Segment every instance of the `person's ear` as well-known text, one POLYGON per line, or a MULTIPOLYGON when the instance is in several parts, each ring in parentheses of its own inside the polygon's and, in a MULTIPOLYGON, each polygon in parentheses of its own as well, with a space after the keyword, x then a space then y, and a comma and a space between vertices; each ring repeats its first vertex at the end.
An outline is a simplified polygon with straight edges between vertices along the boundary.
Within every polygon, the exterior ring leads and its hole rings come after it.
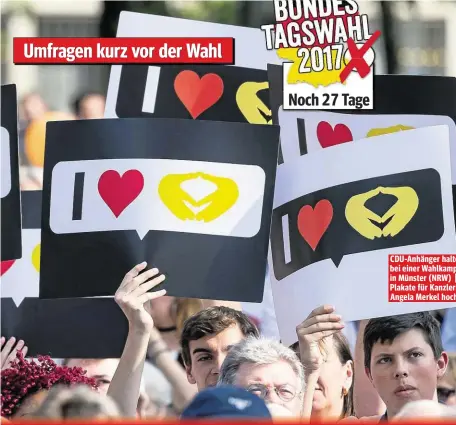
POLYGON ((187 376, 188 382, 193 385, 196 384, 196 381, 193 376, 191 370, 191 366, 185 365, 185 368, 187 376))
POLYGON ((354 369, 353 361, 350 360, 345 363, 344 368, 345 379, 344 380, 343 387, 346 393, 348 393, 350 389, 353 384, 353 367, 354 369))
POLYGON ((445 374, 448 364, 448 355, 444 350, 437 361, 437 375, 438 379, 442 378, 445 374))

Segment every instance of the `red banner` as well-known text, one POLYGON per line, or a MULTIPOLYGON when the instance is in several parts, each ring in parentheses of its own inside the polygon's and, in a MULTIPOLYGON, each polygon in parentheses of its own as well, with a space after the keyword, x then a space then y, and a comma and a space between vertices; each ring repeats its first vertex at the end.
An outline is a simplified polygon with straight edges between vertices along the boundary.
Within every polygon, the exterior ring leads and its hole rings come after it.
POLYGON ((100 38, 50 38, 17 37, 13 38, 13 60, 15 64, 127 64, 131 63, 136 64, 142 63, 153 64, 234 64, 234 38, 221 37, 205 38, 100 38))
POLYGON ((413 254, 407 255, 389 255, 388 273, 389 277, 388 288, 388 296, 389 302, 456 302, 456 255, 448 254, 443 254, 439 255, 435 254, 429 255, 413 254))

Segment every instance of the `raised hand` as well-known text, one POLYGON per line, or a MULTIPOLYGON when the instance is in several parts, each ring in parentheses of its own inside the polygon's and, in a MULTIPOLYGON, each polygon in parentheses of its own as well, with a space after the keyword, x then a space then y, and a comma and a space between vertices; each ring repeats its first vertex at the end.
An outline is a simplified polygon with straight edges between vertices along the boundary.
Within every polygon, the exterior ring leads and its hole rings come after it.
POLYGON ((122 282, 115 295, 115 300, 122 310, 127 318, 131 329, 143 330, 149 332, 153 329, 154 323, 148 309, 148 305, 150 301, 166 294, 166 290, 162 290, 154 292, 147 292, 165 280, 165 276, 159 273, 158 269, 155 268, 144 271, 148 263, 144 262, 135 267, 126 274, 122 282))
POLYGON ((0 355, 0 366, 2 371, 9 368, 12 362, 16 359, 18 351, 22 351, 22 355, 26 356, 28 349, 23 340, 19 340, 16 344, 16 338, 12 337, 6 342, 6 338, 1 336, 0 341, 1 350, 0 355))
POLYGON ((319 307, 312 311, 309 315, 296 329, 300 349, 301 361, 307 372, 318 370, 325 360, 324 344, 331 340, 333 334, 342 330, 345 327, 341 321, 341 316, 334 314, 335 309, 333 307, 324 305, 319 307))
POLYGON ((112 397, 122 411, 124 417, 136 417, 141 385, 141 381, 150 333, 153 329, 154 323, 148 308, 149 301, 166 294, 165 290, 153 292, 147 292, 164 281, 165 277, 155 268, 145 271, 147 263, 143 262, 135 267, 126 274, 115 295, 115 299, 129 321, 129 330, 126 343, 118 366, 108 390, 108 396, 112 397))

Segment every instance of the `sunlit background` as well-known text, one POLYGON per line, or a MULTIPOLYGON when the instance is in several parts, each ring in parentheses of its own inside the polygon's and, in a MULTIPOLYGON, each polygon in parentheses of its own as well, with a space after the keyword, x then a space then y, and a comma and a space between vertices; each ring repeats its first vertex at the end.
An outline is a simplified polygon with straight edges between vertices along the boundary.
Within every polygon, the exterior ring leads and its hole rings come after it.
MULTIPOLYGON (((114 36, 119 10, 132 10, 155 14, 192 18, 222 23, 229 23, 257 27, 264 23, 273 22, 272 1, 148 1, 52 0, 2 1, 1 20, 2 35, 1 76, 2 84, 13 82, 17 84, 20 96, 32 91, 37 91, 52 109, 70 111, 71 100, 83 90, 106 90, 109 66, 15 66, 12 62, 12 36, 114 36)), ((456 42, 456 1, 402 1, 383 2, 369 1, 360 2, 361 12, 369 15, 371 28, 383 30, 384 18, 392 33, 390 42, 397 64, 389 73, 445 75, 456 76, 456 42)), ((376 69, 377 73, 387 73, 385 48, 381 48, 376 69)))
MULTIPOLYGON (((57 111, 71 113, 78 117, 75 101, 84 93, 97 92, 105 95, 109 76, 109 65, 15 66, 12 62, 12 36, 72 37, 77 36, 97 37, 113 37, 116 33, 117 22, 120 11, 125 10, 247 26, 259 28, 262 24, 274 22, 272 1, 116 1, 80 0, 2 0, 1 17, 2 42, 1 61, 1 84, 16 83, 20 102, 21 152, 22 165, 40 165, 40 160, 30 162, 24 142, 26 129, 30 122, 39 118, 47 111, 57 111)), ((456 1, 390 1, 380 2, 369 0, 360 2, 360 13, 368 13, 371 33, 376 29, 382 30, 382 38, 376 45, 376 73, 436 75, 456 76, 456 1)), ((34 155, 40 157, 42 153, 41 147, 34 155)), ((37 140, 38 136, 34 134, 32 139, 37 140)), ((34 146, 42 142, 33 141, 34 146)), ((98 117, 94 111, 92 118, 98 117)))

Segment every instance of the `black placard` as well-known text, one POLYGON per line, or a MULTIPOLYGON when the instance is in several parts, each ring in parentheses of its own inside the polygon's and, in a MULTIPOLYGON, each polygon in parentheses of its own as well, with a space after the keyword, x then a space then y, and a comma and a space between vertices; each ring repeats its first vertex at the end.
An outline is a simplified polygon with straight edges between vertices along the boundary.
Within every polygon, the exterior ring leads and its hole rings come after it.
MULTIPOLYGON (((267 71, 235 66, 191 65, 167 65, 155 68, 153 72, 159 72, 153 112, 149 112, 144 108, 146 92, 149 66, 145 65, 122 65, 116 108, 116 115, 120 118, 148 117, 194 119, 236 122, 245 122, 255 124, 271 124, 272 120, 269 95, 267 71)), ((279 151, 279 164, 281 161, 281 151, 279 151)))
POLYGON ((436 169, 425 169, 361 180, 332 187, 308 194, 287 203, 274 210, 271 228, 271 247, 276 279, 280 280, 310 264, 330 258, 338 267, 344 255, 437 241, 442 237, 444 230, 440 176, 436 169), (290 240, 286 245, 290 247, 291 261, 285 262, 283 222, 284 216, 288 223, 289 235, 284 235, 290 240), (384 229, 387 235, 381 235, 384 229))
MULTIPOLYGON (((262 301, 277 159, 279 128, 275 126, 182 119, 142 118, 125 119, 52 122, 47 125, 44 179, 40 292, 41 298, 57 298, 113 295, 124 276, 135 264, 145 261, 167 275, 164 285, 171 296, 257 302, 262 301), (250 172, 264 174, 264 191, 242 196, 251 182, 244 186, 239 183, 239 197, 252 203, 256 196, 263 194, 263 200, 259 207, 258 229, 251 234, 244 214, 234 228, 248 226, 244 237, 186 232, 187 227, 168 227, 146 232, 139 216, 154 213, 153 208, 164 208, 161 203, 152 200, 152 195, 157 197, 157 186, 152 186, 147 177, 141 190, 141 177, 137 171, 141 166, 127 175, 124 169, 105 174, 110 169, 116 170, 116 160, 137 158, 187 161, 199 161, 197 170, 207 174, 204 162, 212 163, 215 170, 241 165, 250 172), (126 230, 113 230, 112 224, 125 210, 118 210, 118 202, 125 194, 120 188, 127 178, 129 190, 151 191, 150 210, 133 210, 133 218, 126 230), (108 194, 117 204, 110 209, 100 194, 99 188, 112 178, 117 181, 115 189, 108 194), (98 171, 88 172, 93 160, 108 160, 98 171), (96 221, 94 216, 86 215, 95 207, 108 219, 96 221), (50 224, 51 198, 53 203, 54 225, 50 224), (97 227, 100 231, 88 230, 87 223, 97 227), (64 230, 58 225, 59 220, 66 220, 64 230), (70 178, 63 178, 61 172, 69 174, 70 178), (79 230, 65 233, 71 227, 79 230), (84 186, 82 190, 76 186, 82 182, 84 186), (142 229, 143 239, 136 232, 142 229), (85 177, 74 177, 83 172, 85 177), (66 143, 60 143, 65 134, 66 143)), ((206 211, 221 205, 211 201, 200 215, 202 221, 206 211)), ((168 201, 181 203, 180 194, 168 201)), ((146 166, 154 170, 165 165, 146 166)), ((180 166, 174 172, 179 174, 180 166)))
POLYGON ((1 86, 1 139, 2 147, 1 154, 2 158, 1 195, 1 261, 15 260, 21 258, 22 254, 21 225, 21 205, 19 179, 18 141, 17 110, 17 100, 16 85, 15 84, 1 86))
MULTIPOLYGON (((433 115, 448 116, 456 123, 456 78, 452 77, 400 75, 374 75, 374 108, 370 110, 359 110, 347 112, 346 110, 330 110, 336 113, 368 116, 373 114, 384 115, 433 115)), ((283 67, 279 65, 268 64, 268 75, 271 110, 274 124, 279 125, 278 118, 278 111, 283 103, 283 67)), ((305 132, 299 131, 300 152, 302 156, 307 153, 305 132)), ((450 141, 453 145, 456 141, 450 141)))
POLYGON ((1 298, 1 333, 7 338, 13 337, 24 340, 28 348, 28 356, 49 355, 55 358, 120 358, 123 351, 128 331, 128 323, 122 311, 112 298, 73 299, 46 300, 35 298, 26 298, 18 308, 11 298, 1 298))
POLYGON ((42 194, 42 190, 33 190, 31 191, 21 191, 22 209, 22 224, 24 229, 40 229, 41 225, 42 194))
MULTIPOLYGON (((456 77, 401 75, 374 75, 374 89, 375 101, 373 110, 356 110, 348 112, 352 114, 368 115, 377 114, 434 115, 450 116, 456 123, 456 77), (445 92, 445 96, 440 95, 445 92)), ((277 112, 283 101, 282 65, 268 64, 268 75, 272 113, 274 124, 278 118, 277 112)), ((348 113, 346 110, 331 110, 331 112, 348 113)))
MULTIPOLYGON (((28 347, 28 356, 44 355, 48 354, 57 358, 117 358, 121 356, 128 331, 128 323, 122 311, 112 299, 99 299, 95 298, 46 300, 26 297, 18 307, 12 298, 1 298, 1 335, 9 338, 13 336, 18 339, 23 339, 28 347)), ((41 213, 42 191, 21 191, 22 207, 22 222, 24 230, 41 228, 41 213)), ((23 258, 18 261, 29 261, 23 258)))

